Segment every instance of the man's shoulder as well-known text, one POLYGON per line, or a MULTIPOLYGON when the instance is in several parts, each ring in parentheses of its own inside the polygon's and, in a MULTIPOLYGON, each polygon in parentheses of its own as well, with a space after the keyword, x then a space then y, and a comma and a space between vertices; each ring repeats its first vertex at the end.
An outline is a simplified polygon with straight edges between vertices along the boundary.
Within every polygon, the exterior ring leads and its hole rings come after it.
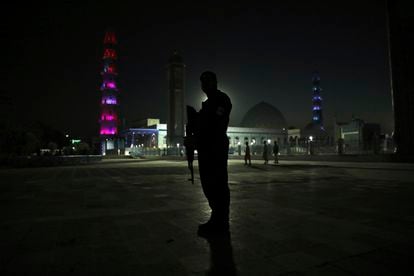
POLYGON ((229 96, 224 92, 220 90, 217 90, 217 96, 221 98, 225 98, 230 100, 229 96))
POLYGON ((218 90, 218 92, 217 96, 219 100, 227 103, 231 104, 231 102, 230 98, 227 94, 220 90, 218 90))

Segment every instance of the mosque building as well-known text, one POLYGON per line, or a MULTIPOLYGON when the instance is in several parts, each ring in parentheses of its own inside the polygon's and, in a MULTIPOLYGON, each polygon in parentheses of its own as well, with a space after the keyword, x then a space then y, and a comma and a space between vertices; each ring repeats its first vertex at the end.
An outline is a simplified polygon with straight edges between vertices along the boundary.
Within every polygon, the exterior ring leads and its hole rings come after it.
MULTIPOLYGON (((167 124, 160 123, 160 119, 149 119, 143 120, 138 123, 136 128, 129 128, 123 131, 123 135, 125 142, 125 155, 171 155, 182 154, 184 151, 183 144, 185 117, 185 107, 184 103, 185 93, 185 65, 182 58, 177 51, 174 51, 167 66, 168 94, 169 99, 168 104, 168 113, 167 124)), ((265 140, 269 145, 277 141, 282 151, 288 143, 288 139, 287 122, 283 115, 277 108, 266 102, 260 102, 251 108, 244 116, 239 126, 229 126, 227 132, 229 140, 229 154, 241 155, 244 150, 246 141, 250 146, 253 154, 260 154, 265 140)))

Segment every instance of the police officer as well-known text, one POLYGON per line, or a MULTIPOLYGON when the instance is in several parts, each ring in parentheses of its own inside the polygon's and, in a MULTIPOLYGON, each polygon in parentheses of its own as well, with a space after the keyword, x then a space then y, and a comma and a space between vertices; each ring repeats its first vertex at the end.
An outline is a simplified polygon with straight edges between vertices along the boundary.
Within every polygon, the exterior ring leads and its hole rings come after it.
POLYGON ((277 141, 274 141, 273 151, 274 157, 274 163, 276 164, 280 163, 278 161, 279 148, 279 146, 277 142, 277 141))
POLYGON ((264 164, 267 165, 268 163, 268 149, 267 142, 265 141, 262 143, 264 144, 263 149, 263 154, 264 164))
POLYGON ((247 165, 251 166, 251 156, 249 144, 248 142, 245 142, 246 147, 245 150, 245 165, 247 165), (249 163, 246 162, 249 161, 249 163))
POLYGON ((201 87, 208 99, 202 103, 202 107, 199 113, 199 128, 197 140, 198 156, 200 178, 203 190, 211 209, 211 216, 208 222, 200 225, 198 229, 198 234, 203 236, 213 232, 229 231, 229 215, 230 193, 228 185, 227 160, 228 160, 229 141, 226 133, 232 106, 230 98, 224 93, 217 89, 217 81, 215 73, 207 71, 200 75, 201 87))

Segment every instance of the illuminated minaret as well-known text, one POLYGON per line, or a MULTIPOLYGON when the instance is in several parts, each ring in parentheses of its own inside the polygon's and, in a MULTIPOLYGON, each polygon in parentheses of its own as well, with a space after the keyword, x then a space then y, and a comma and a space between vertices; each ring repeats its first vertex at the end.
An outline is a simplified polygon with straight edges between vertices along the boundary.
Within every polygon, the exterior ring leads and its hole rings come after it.
POLYGON ((322 90, 320 87, 320 78, 318 73, 314 73, 313 80, 312 78, 313 86, 313 96, 312 100, 313 104, 313 112, 312 123, 315 125, 320 126, 321 129, 323 129, 323 125, 322 106, 322 99, 320 94, 322 90))
POLYGON ((184 129, 185 117, 184 99, 185 83, 185 66, 182 57, 175 50, 173 54, 170 58, 167 68, 168 89, 169 103, 167 125, 167 143, 169 147, 175 147, 183 144, 184 129))
POLYGON ((117 70, 115 63, 117 59, 117 53, 115 48, 117 44, 117 40, 114 32, 108 30, 105 35, 104 42, 103 65, 103 69, 101 73, 102 77, 102 84, 100 88, 101 98, 101 111, 99 120, 100 124, 101 152, 104 156, 108 150, 113 150, 115 147, 115 140, 118 134, 119 129, 118 111, 118 90, 116 82, 117 70))

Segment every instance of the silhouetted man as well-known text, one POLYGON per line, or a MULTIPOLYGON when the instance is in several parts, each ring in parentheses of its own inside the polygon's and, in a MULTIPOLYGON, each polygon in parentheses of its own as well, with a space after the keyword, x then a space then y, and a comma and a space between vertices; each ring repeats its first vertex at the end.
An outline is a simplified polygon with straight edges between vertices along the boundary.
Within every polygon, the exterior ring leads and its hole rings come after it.
POLYGON ((342 155, 344 152, 344 140, 343 138, 339 138, 337 142, 338 152, 339 155, 342 155))
POLYGON ((273 151, 274 157, 274 162, 275 164, 279 163, 278 160, 279 149, 279 145, 278 145, 277 141, 274 141, 273 151))
POLYGON ((199 113, 199 129, 197 139, 198 158, 200 178, 203 190, 212 211, 210 219, 207 223, 199 225, 198 235, 204 236, 216 232, 228 231, 229 227, 229 215, 230 193, 228 183, 227 165, 229 145, 229 141, 226 133, 232 106, 230 99, 226 94, 217 89, 217 81, 215 73, 206 70, 200 77, 202 90, 204 91, 208 99, 202 103, 202 107, 199 113))
POLYGON ((265 141, 262 143, 264 144, 263 149, 263 156, 265 166, 267 163, 268 165, 268 149, 267 142, 265 141))
POLYGON ((250 148, 248 142, 245 142, 246 147, 245 150, 245 165, 247 165, 251 166, 251 157, 250 148), (249 163, 246 162, 249 161, 249 163))

